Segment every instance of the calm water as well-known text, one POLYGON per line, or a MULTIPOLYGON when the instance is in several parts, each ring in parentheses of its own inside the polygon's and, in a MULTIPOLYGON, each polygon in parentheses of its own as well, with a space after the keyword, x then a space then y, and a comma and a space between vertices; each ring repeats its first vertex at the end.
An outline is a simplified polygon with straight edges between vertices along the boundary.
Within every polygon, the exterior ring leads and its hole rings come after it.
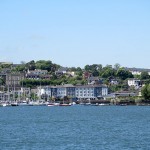
POLYGON ((92 106, 82 106, 60 107, 36 107, 0 107, 0 149, 3 150, 110 150, 134 150, 150 150, 150 107, 142 106, 98 106, 100 107, 92 106))

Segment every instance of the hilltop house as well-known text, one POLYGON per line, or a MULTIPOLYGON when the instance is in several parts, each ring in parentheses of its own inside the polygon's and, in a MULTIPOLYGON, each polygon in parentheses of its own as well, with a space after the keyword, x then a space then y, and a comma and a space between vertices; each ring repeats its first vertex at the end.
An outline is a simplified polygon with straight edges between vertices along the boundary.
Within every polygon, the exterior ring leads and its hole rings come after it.
POLYGON ((135 79, 128 79, 128 86, 133 86, 139 88, 137 87, 141 86, 141 80, 137 79, 133 78, 135 79))
POLYGON ((87 79, 89 85, 90 84, 101 84, 103 82, 98 78, 100 77, 92 77, 94 76, 90 77, 87 79))
POLYGON ((134 75, 141 75, 142 72, 148 72, 149 76, 150 74, 150 69, 136 68, 124 68, 129 71, 134 75))
POLYGON ((33 70, 28 70, 27 73, 28 74, 43 75, 45 75, 49 72, 46 70, 37 69, 33 70))
POLYGON ((68 69, 66 67, 62 67, 57 70, 59 71, 55 71, 55 74, 58 75, 62 75, 67 73, 68 69))
POLYGON ((110 82, 111 85, 118 85, 119 83, 120 82, 116 79, 111 79, 110 82))
POLYGON ((26 78, 29 79, 37 79, 35 80, 42 79, 50 79, 50 75, 48 75, 48 71, 46 70, 34 69, 36 70, 28 70, 26 74, 26 78))
POLYGON ((87 71, 86 70, 83 74, 84 79, 87 79, 92 76, 92 73, 91 73, 87 71))

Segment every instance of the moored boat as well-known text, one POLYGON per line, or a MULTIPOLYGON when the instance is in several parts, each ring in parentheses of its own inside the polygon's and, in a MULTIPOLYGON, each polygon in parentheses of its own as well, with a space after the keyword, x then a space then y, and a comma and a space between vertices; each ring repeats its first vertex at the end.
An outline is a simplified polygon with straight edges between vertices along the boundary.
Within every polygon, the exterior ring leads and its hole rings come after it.
POLYGON ((6 103, 1 103, 0 105, 1 107, 5 107, 12 106, 10 104, 6 103))
POLYGON ((11 103, 11 106, 19 106, 18 103, 11 103))
POLYGON ((71 106, 70 102, 69 104, 62 103, 64 104, 59 104, 59 106, 71 106))

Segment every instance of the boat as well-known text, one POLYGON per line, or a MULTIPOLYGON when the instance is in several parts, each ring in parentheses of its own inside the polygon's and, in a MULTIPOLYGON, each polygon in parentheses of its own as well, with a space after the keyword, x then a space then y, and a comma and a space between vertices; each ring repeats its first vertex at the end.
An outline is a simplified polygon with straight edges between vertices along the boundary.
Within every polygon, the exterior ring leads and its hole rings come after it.
POLYGON ((23 101, 19 103, 19 106, 33 106, 33 103, 28 103, 27 101, 23 101))
POLYGON ((10 104, 6 103, 1 103, 0 105, 1 107, 5 107, 12 106, 10 104))
POLYGON ((118 106, 127 106, 127 104, 121 104, 118 106))
POLYGON ((71 103, 68 104, 64 103, 63 104, 59 104, 59 106, 71 106, 71 103))
POLYGON ((51 107, 52 106, 56 106, 52 103, 48 103, 50 104, 47 104, 47 106, 51 107))
POLYGON ((99 106, 99 104, 97 103, 95 104, 91 104, 91 106, 99 106))
POLYGON ((91 103, 85 103, 82 105, 87 106, 91 106, 91 103))
POLYGON ((109 106, 111 104, 101 103, 100 102, 99 106, 109 106))
POLYGON ((91 100, 90 99, 86 99, 89 101, 86 103, 84 103, 84 106, 91 106, 91 100))
POLYGON ((57 103, 49 103, 46 105, 50 107, 53 106, 59 106, 61 104, 57 103))
POLYGON ((19 106, 17 102, 13 102, 15 103, 11 103, 11 106, 19 106))

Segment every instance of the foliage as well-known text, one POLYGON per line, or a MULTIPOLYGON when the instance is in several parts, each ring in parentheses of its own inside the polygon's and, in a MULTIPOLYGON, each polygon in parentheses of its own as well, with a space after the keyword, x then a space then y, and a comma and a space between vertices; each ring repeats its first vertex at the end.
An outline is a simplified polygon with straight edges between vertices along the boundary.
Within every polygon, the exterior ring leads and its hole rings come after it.
POLYGON ((0 68, 11 68, 12 64, 0 64, 0 68))
POLYGON ((86 65, 84 68, 85 71, 87 71, 91 72, 93 76, 99 76, 99 73, 102 69, 102 65, 100 64, 95 64, 91 65, 86 65))
POLYGON ((150 77, 148 73, 148 72, 145 71, 141 73, 140 78, 141 80, 145 79, 149 79, 150 77))
POLYGON ((28 68, 30 70, 35 70, 36 69, 35 62, 33 59, 32 61, 31 61, 27 63, 26 62, 26 66, 25 64, 26 68, 28 68))
POLYGON ((96 70, 93 70, 92 74, 94 77, 99 76, 99 74, 98 70, 94 69, 96 70))
POLYGON ((117 70, 119 71, 116 72, 116 76, 123 80, 127 79, 128 78, 133 78, 134 77, 131 72, 128 72, 130 71, 123 69, 125 68, 121 68, 117 70))
POLYGON ((111 85, 109 88, 110 91, 108 92, 112 92, 119 91, 123 88, 122 87, 121 85, 111 85))
POLYGON ((111 68, 107 67, 103 68, 103 71, 101 73, 101 77, 105 78, 114 77, 115 75, 115 70, 111 68))
POLYGON ((41 60, 37 61, 35 65, 37 69, 45 70, 50 71, 51 71, 52 66, 52 62, 50 61, 41 60))
POLYGON ((4 85, 5 83, 4 79, 2 78, 0 78, 0 85, 4 85))
POLYGON ((142 89, 141 93, 145 100, 150 100, 150 84, 146 84, 142 89))

